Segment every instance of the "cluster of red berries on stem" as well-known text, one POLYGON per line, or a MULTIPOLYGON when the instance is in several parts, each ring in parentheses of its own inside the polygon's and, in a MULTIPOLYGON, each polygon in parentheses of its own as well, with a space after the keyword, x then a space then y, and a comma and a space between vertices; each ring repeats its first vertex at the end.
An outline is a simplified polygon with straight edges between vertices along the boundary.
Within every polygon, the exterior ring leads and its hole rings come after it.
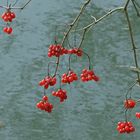
POLYGON ((54 86, 55 85, 57 81, 56 77, 46 76, 44 79, 39 82, 40 87, 41 86, 44 86, 45 89, 48 89, 49 86, 54 86))
POLYGON ((118 122, 117 128, 118 132, 122 134, 123 133, 131 133, 135 131, 135 127, 133 126, 132 122, 128 122, 127 121, 123 122, 118 122))
POLYGON ((61 55, 68 54, 68 50, 63 47, 59 44, 55 43, 57 44, 53 44, 49 46, 48 55, 48 57, 53 57, 51 56, 59 57, 61 55))
MULTIPOLYGON (((135 127, 133 126, 132 122, 128 122, 127 121, 123 122, 118 122, 117 129, 119 133, 130 133, 135 131, 135 127)), ((124 100, 125 115, 125 117, 126 121, 127 119, 127 114, 126 114, 128 110, 129 110, 133 109, 136 105, 136 101, 133 99, 129 98, 129 99, 124 100)), ((140 112, 136 112, 135 115, 136 118, 139 119, 140 119, 140 112)))
POLYGON ((67 73, 65 73, 63 74, 61 80, 62 78, 62 83, 69 83, 69 84, 74 81, 78 80, 78 76, 77 75, 74 71, 71 70, 67 73))
POLYGON ((50 102, 49 104, 48 97, 47 96, 43 96, 41 101, 36 104, 36 107, 41 110, 43 110, 49 113, 51 113, 53 108, 53 106, 50 102))
POLYGON ((66 90, 60 89, 59 90, 55 92, 54 90, 52 93, 52 95, 60 98, 60 102, 62 102, 67 99, 67 94, 66 90))
POLYGON ((81 79, 83 82, 87 82, 92 80, 97 81, 99 81, 99 77, 95 75, 94 71, 93 70, 83 69, 81 75, 81 79))
POLYGON ((12 22, 13 18, 14 20, 16 16, 14 12, 12 12, 9 10, 5 12, 4 12, 1 17, 3 17, 1 18, 5 21, 3 22, 12 22))
POLYGON ((70 49, 66 49, 59 44, 56 43, 49 46, 48 54, 48 57, 52 57, 53 56, 58 57, 65 54, 74 54, 80 57, 81 55, 82 57, 83 51, 81 49, 77 48, 70 49))
POLYGON ((68 50, 69 55, 70 54, 74 54, 78 56, 82 56, 83 55, 83 51, 81 49, 77 48, 75 48, 68 50))
MULTIPOLYGON (((77 74, 70 68, 70 60, 73 53, 79 57, 85 54, 88 56, 89 62, 89 66, 90 64, 90 57, 86 53, 81 50, 83 49, 77 48, 67 49, 63 47, 63 46, 59 44, 55 41, 55 43, 49 46, 48 53, 48 57, 53 57, 53 56, 57 57, 57 61, 55 62, 56 66, 54 76, 49 76, 50 74, 50 67, 49 67, 51 63, 48 64, 48 76, 47 76, 39 82, 39 86, 45 87, 44 88, 44 95, 46 95, 45 90, 52 86, 56 85, 57 81, 56 76, 57 75, 59 76, 60 82, 60 88, 56 91, 52 91, 52 93, 51 95, 59 98, 61 104, 63 102, 67 99, 67 92, 61 88, 62 85, 61 84, 65 84, 67 83, 69 84, 73 82, 78 80, 79 79, 77 74), (63 55, 65 54, 69 55, 69 68, 68 72, 64 73, 61 77, 57 72, 58 70, 58 66, 60 62, 60 61, 59 57, 63 55)), ((81 79, 83 82, 91 80, 98 81, 99 81, 99 76, 98 78, 92 70, 83 69, 81 76, 81 79)), ((47 107, 48 107, 48 101, 47 99, 47 103, 46 102, 43 98, 38 104, 37 102, 37 108, 42 109, 40 110, 45 110, 43 106, 47 104, 47 107)))
MULTIPOLYGON (((1 15, 3 16, 1 16, 4 21, 4 23, 5 21, 7 25, 9 23, 7 22, 12 22, 13 20, 13 18, 14 20, 16 16, 14 12, 12 12, 9 10, 8 10, 1 15)), ((13 31, 12 27, 9 27, 9 25, 5 27, 4 26, 3 31, 4 33, 11 34, 13 31)))

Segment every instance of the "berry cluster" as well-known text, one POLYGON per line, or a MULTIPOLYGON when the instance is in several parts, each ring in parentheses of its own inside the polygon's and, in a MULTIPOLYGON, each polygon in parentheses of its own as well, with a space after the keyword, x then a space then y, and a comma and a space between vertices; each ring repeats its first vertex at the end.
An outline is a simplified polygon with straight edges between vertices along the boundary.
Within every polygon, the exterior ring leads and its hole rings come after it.
POLYGON ((73 71, 70 70, 67 74, 65 73, 63 74, 61 80, 62 78, 61 82, 62 80, 62 83, 69 83, 69 84, 74 81, 78 80, 77 74, 73 71))
POLYGON ((135 107, 136 103, 133 99, 128 99, 124 101, 124 107, 127 109, 131 109, 135 107))
POLYGON ((4 33, 11 34, 13 30, 12 27, 4 27, 3 30, 4 33))
POLYGON ((60 98, 60 102, 62 102, 67 99, 67 94, 65 93, 68 93, 64 90, 60 89, 59 90, 55 92, 54 90, 52 93, 52 95, 60 98))
POLYGON ((99 77, 95 75, 94 71, 85 69, 84 68, 81 75, 81 79, 83 82, 87 82, 92 80, 97 81, 99 81, 99 77))
POLYGON ((4 12, 1 17, 2 17, 2 19, 6 22, 12 22, 12 20, 16 17, 15 13, 10 11, 9 9, 8 11, 4 12))
POLYGON ((53 44, 49 46, 48 55, 48 57, 53 57, 51 56, 59 57, 59 56, 64 54, 68 54, 68 50, 64 48, 59 44, 53 44))
MULTIPOLYGON (((4 22, 9 23, 7 22, 12 22, 15 17, 16 17, 15 13, 10 11, 11 10, 8 10, 1 15, 3 16, 1 16, 4 21, 4 22)), ((13 30, 12 27, 7 26, 3 28, 3 32, 9 34, 11 34, 13 30)))
POLYGON ((48 97, 47 96, 43 96, 42 99, 42 101, 38 102, 36 105, 37 108, 41 110, 43 110, 49 113, 51 113, 53 108, 53 105, 52 104, 48 102, 48 97))
POLYGON ((43 80, 42 79, 39 83, 40 86, 44 86, 45 89, 48 89, 49 86, 54 86, 55 85, 57 81, 56 77, 47 76, 47 78, 46 76, 43 80))
POLYGON ((83 52, 82 50, 77 48, 75 48, 68 50, 69 55, 70 54, 74 54, 78 56, 82 56, 83 52))
MULTIPOLYGON (((118 122, 117 131, 118 129, 119 133, 130 133, 135 131, 135 129, 132 124, 132 122, 118 122)), ((133 109, 136 105, 136 101, 130 98, 128 100, 127 98, 124 102, 124 106, 126 110, 125 111, 125 116, 127 120, 126 112, 131 109, 133 109)), ((135 117, 139 119, 140 119, 140 112, 136 112, 135 117)))
POLYGON ((135 131, 135 127, 133 126, 132 122, 118 122, 117 129, 119 133, 131 133, 135 131))
POLYGON ((136 112, 135 116, 136 116, 137 119, 140 119, 140 112, 136 112))
MULTIPOLYGON (((71 71, 70 64, 70 59, 72 54, 79 56, 79 57, 85 54, 88 56, 89 61, 89 65, 91 65, 90 62, 90 57, 79 48, 67 49, 65 49, 62 45, 58 44, 55 40, 55 43, 49 46, 48 53, 48 57, 53 57, 53 56, 57 57, 56 66, 55 72, 53 77, 51 76, 47 76, 42 80, 39 82, 39 86, 43 86, 45 88, 43 89, 48 89, 49 86, 54 86, 56 84, 57 80, 55 76, 58 75, 59 75, 60 81, 60 87, 57 91, 53 91, 52 94, 52 96, 58 97, 60 101, 60 102, 64 102, 67 98, 67 92, 65 90, 61 89, 62 83, 64 84, 68 83, 69 84, 73 82, 78 80, 78 77, 76 73, 72 70, 71 71), (70 55, 69 58, 69 71, 65 73, 61 76, 56 72, 58 72, 58 68, 60 61, 59 57, 65 54, 66 54, 70 55)), ((100 78, 96 76, 93 71, 89 70, 82 70, 85 72, 81 74, 81 77, 82 81, 86 81, 93 80, 98 81, 99 79, 100 78)), ((48 106, 48 101, 46 104, 46 102, 44 103, 44 98, 42 102, 41 100, 37 105, 37 107, 44 111, 44 104, 46 105, 47 104, 48 106)), ((50 75, 49 66, 48 64, 48 75, 50 75)), ((45 92, 44 93, 45 95, 45 92)))

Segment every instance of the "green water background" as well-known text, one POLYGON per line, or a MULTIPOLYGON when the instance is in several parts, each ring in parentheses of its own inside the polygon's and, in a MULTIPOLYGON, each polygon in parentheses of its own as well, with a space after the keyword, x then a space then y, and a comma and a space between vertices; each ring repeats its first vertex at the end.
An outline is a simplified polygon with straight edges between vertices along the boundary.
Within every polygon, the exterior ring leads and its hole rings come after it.
MULTIPOLYGON (((68 92, 68 99, 63 104, 59 105, 58 100, 54 98, 50 97, 52 102, 55 102, 55 108, 51 114, 37 110, 35 106, 38 100, 40 100, 44 90, 38 86, 38 81, 42 79, 46 73, 47 65, 49 61, 47 55, 47 51, 49 44, 53 43, 53 39, 55 34, 55 27, 58 26, 58 31, 61 37, 66 25, 75 17, 79 10, 79 8, 84 1, 80 0, 75 1, 69 0, 33 0, 23 11, 17 11, 17 19, 12 23, 14 30, 13 35, 8 36, 1 32, 0 37, 0 121, 6 126, 0 129, 0 140, 84 140, 119 140, 132 139, 139 140, 140 134, 140 121, 135 119, 135 112, 139 110, 139 106, 130 113, 129 117, 136 127, 137 131, 133 134, 127 135, 119 135, 116 130, 116 125, 118 121, 124 120, 123 105, 124 96, 127 88, 135 79, 136 75, 127 68, 120 67, 120 65, 134 65, 130 41, 127 28, 126 21, 122 13, 117 13, 98 24, 96 28, 90 32, 89 32, 83 45, 83 49, 89 54, 94 65, 95 72, 101 77, 100 83, 90 82, 86 84, 77 81, 69 86, 63 86, 68 92)), ((82 19, 81 26, 87 23, 91 15, 93 15, 98 18, 107 12, 108 10, 124 4, 125 1, 121 0, 114 1, 110 0, 105 1, 101 0, 97 0, 89 5, 82 19)), ((130 7, 130 14, 135 36, 135 39, 138 49, 140 42, 139 38, 140 30, 139 26, 140 22, 140 18, 137 18, 134 10, 130 7)), ((87 61, 86 56, 78 60, 74 59, 71 61, 73 62, 72 66, 76 72, 80 72, 83 67, 87 66, 87 61)), ((139 87, 135 87, 132 91, 134 98, 139 98, 139 87)), ((65 72, 67 65, 67 61, 63 57, 61 68, 64 69, 60 72, 65 72)), ((20 1, 18 5, 22 5, 25 1, 20 1)), ((49 89, 47 93, 48 95, 53 89, 49 89)), ((3 0, 1 4, 6 2, 3 0)), ((3 9, 0 9, 2 14, 3 9)))

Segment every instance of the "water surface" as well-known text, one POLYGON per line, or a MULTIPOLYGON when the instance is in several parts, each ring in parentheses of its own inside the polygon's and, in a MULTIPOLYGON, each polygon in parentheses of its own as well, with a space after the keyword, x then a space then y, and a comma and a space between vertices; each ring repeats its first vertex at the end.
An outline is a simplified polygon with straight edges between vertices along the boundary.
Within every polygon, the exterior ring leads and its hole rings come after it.
MULTIPOLYGON (((61 37, 67 23, 72 20, 78 11, 80 6, 83 2, 83 0, 76 1, 66 0, 34 0, 22 11, 17 11, 17 19, 13 22, 14 32, 12 36, 7 36, 1 32, 0 48, 0 106, 0 121, 6 126, 0 129, 0 140, 41 140, 45 139, 50 140, 118 140, 132 139, 139 140, 140 135, 139 132, 140 130, 139 123, 134 117, 134 115, 131 116, 131 120, 137 128, 137 130, 134 134, 128 135, 119 135, 116 130, 116 125, 117 121, 123 120, 122 108, 125 92, 128 86, 137 77, 127 68, 122 68, 118 65, 134 65, 130 42, 125 19, 123 14, 119 13, 107 18, 104 22, 102 22, 87 35, 86 40, 83 46, 84 51, 88 52, 93 62, 95 71, 99 75, 101 80, 98 84, 91 82, 84 84, 78 82, 67 87, 63 86, 68 92, 68 100, 64 103, 57 106, 51 114, 39 111, 35 108, 36 103, 43 93, 42 88, 38 87, 38 81, 44 77, 49 60, 47 57, 47 49, 50 43, 53 43, 53 38, 55 34, 55 29, 56 25, 61 37)), ((86 24, 88 19, 92 15, 96 16, 97 18, 104 14, 107 10, 124 4, 124 1, 120 0, 114 1, 109 0, 107 1, 100 0, 92 3, 88 8, 83 16, 84 21, 80 25, 86 24)), ((134 11, 130 9, 135 32, 136 43, 139 45, 139 32, 140 34, 139 25, 140 19, 137 19, 134 11)), ((79 73, 83 67, 87 66, 87 60, 85 56, 77 61, 74 58, 72 66, 74 68, 78 66, 76 69, 79 73), (82 66, 78 63, 83 63, 82 66)), ((67 61, 62 61, 62 72, 65 72, 67 61)), ((134 97, 138 97, 139 88, 135 88, 133 91, 134 97)), ((51 101, 58 104, 58 100, 51 98, 51 101)), ((25 3, 19 1, 19 5, 25 3)), ((47 91, 50 92, 51 88, 47 91)), ((134 114, 136 110, 133 113, 134 114)))

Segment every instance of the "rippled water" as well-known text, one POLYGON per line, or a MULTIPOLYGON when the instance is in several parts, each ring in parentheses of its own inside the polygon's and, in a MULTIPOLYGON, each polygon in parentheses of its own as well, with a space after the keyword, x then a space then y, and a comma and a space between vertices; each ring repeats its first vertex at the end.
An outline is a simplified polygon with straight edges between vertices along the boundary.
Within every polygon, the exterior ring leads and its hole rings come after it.
MULTIPOLYGON (((14 32, 12 36, 7 36, 1 32, 0 39, 0 96, 0 124, 3 124, 5 127, 0 128, 0 140, 71 140, 117 140, 132 139, 139 140, 140 134, 139 135, 140 127, 139 122, 135 120, 134 115, 131 118, 138 130, 134 134, 128 135, 119 135, 116 130, 116 124, 118 120, 123 120, 122 109, 123 101, 125 92, 129 84, 134 80, 135 76, 136 75, 127 68, 118 67, 121 65, 133 65, 133 60, 132 53, 130 49, 131 47, 126 24, 123 14, 118 13, 113 16, 109 17, 98 25, 92 31, 88 33, 83 49, 89 53, 93 61, 95 72, 101 77, 101 81, 98 84, 90 82, 88 84, 78 83, 73 84, 69 87, 65 87, 68 91, 68 99, 65 103, 58 105, 51 114, 50 114, 37 110, 35 106, 37 101, 41 98, 42 88, 38 87, 38 81, 43 78, 46 73, 47 65, 49 61, 46 54, 48 45, 53 42, 53 38, 55 34, 55 27, 58 26, 57 29, 61 35, 64 30, 67 23, 76 15, 83 0, 76 1, 66 0, 34 0, 22 11, 17 11, 17 19, 13 24, 14 28, 14 32)), ((98 18, 102 15, 109 9, 123 4, 125 2, 121 0, 114 1, 110 0, 104 2, 101 0, 96 1, 90 5, 83 16, 85 20, 82 24, 86 23, 89 16, 94 15, 98 18)), ((130 8, 133 23, 135 32, 135 36, 137 45, 140 43, 139 38, 140 29, 139 27, 140 19, 136 19, 135 12, 130 8)), ((78 66, 76 71, 80 71, 82 68, 79 62, 86 66, 87 61, 85 57, 76 62, 74 59, 72 67, 78 66)), ((134 97, 138 97, 139 87, 134 88, 134 97)), ((66 69, 66 61, 63 60, 62 67, 66 69)), ((53 98, 51 100, 57 104, 59 101, 53 98)), ((20 4, 24 3, 23 1, 18 3, 20 4)))

